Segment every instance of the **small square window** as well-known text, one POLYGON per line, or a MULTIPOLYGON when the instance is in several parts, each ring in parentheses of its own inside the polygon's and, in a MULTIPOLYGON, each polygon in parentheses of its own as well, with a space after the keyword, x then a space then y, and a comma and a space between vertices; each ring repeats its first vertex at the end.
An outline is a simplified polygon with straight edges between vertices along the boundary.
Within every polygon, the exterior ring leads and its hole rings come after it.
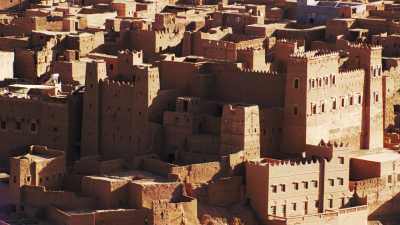
POLYGON ((329 184, 330 186, 334 186, 334 179, 329 179, 329 184))
POLYGON ((286 188, 287 187, 283 184, 281 184, 280 187, 281 187, 281 191, 284 192, 285 192, 286 188))
POLYGON ((303 182, 303 185, 305 189, 308 189, 308 182, 303 182))
POLYGON ((272 192, 275 193, 277 192, 277 186, 276 185, 272 185, 271 188, 272 192))
POLYGON ((294 189, 297 190, 299 189, 299 184, 297 183, 293 183, 294 189))
POLYGON ((296 211, 297 209, 297 204, 296 203, 292 203, 292 207, 293 211, 296 211))

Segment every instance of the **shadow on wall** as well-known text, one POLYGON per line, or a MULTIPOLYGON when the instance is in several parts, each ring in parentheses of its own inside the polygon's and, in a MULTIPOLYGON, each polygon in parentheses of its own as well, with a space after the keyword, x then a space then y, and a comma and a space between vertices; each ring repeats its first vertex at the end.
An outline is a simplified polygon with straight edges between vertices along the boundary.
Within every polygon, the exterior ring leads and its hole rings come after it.
POLYGON ((385 201, 382 205, 382 202, 372 203, 374 204, 369 204, 369 211, 370 211, 368 219, 370 220, 374 220, 390 218, 392 217, 399 216, 400 208, 400 193, 399 193, 389 200, 385 201))

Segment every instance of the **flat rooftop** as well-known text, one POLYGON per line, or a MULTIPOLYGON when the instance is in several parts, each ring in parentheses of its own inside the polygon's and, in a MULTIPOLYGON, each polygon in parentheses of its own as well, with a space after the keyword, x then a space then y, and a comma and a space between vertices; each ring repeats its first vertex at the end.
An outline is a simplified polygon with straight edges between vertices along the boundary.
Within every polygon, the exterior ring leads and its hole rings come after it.
POLYGON ((395 161, 400 160, 400 154, 394 151, 390 150, 383 150, 380 152, 374 153, 368 154, 368 153, 363 155, 351 157, 351 158, 356 159, 369 161, 376 162, 382 162, 395 161))

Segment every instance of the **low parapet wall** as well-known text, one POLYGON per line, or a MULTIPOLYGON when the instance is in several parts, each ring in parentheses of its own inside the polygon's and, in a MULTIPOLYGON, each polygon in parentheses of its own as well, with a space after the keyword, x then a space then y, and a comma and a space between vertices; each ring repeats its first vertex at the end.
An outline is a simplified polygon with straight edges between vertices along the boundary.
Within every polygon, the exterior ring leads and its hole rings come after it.
POLYGON ((173 180, 184 181, 187 183, 204 183, 208 182, 217 177, 222 169, 221 163, 217 161, 213 162, 202 163, 187 165, 182 166, 168 163, 162 161, 157 159, 152 159, 143 159, 142 168, 147 171, 153 172, 160 175, 167 176, 173 180))
POLYGON ((92 225, 111 224, 128 225, 132 224, 139 225, 146 225, 146 221, 150 222, 150 210, 144 209, 125 209, 105 210, 83 211, 66 211, 54 207, 50 207, 47 212, 48 219, 57 225, 92 225))
POLYGON ((362 225, 366 225, 368 221, 368 209, 366 205, 358 206, 354 207, 335 210, 325 211, 327 212, 311 215, 300 216, 290 217, 286 217, 270 216, 268 217, 270 221, 272 221, 267 224, 276 225, 293 225, 297 224, 308 225, 323 225, 327 224, 334 225, 353 224, 362 225))

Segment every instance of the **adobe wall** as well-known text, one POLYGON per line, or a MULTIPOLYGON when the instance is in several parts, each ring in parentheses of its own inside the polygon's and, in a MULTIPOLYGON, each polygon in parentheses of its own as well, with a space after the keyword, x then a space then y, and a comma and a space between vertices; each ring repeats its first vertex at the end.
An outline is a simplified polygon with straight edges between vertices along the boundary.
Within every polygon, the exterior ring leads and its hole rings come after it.
POLYGON ((161 224, 166 224, 177 225, 188 224, 198 225, 199 223, 197 216, 197 200, 189 197, 183 196, 182 202, 175 203, 169 202, 165 200, 157 200, 153 201, 153 208, 152 206, 153 216, 152 221, 154 225, 161 224))
POLYGON ((78 101, 79 96, 70 96, 65 100, 55 101, 27 99, 23 99, 4 97, 0 97, 0 105, 4 110, 0 114, 0 119, 5 123, 5 127, 0 130, 0 139, 9 140, 0 144, 0 146, 3 150, 0 156, 0 160, 4 161, 7 166, 7 157, 21 153, 21 148, 29 145, 36 144, 48 146, 50 148, 66 151, 68 160, 72 157, 74 149, 72 144, 75 140, 75 136, 70 132, 73 132, 72 128, 78 123, 78 118, 74 115, 79 112, 78 101), (21 125, 20 129, 17 129, 17 123, 21 125), (26 110, 19 110, 21 107, 26 110))
MULTIPOLYGON (((335 79, 335 85, 330 80, 328 85, 325 83, 328 77, 322 77, 315 80, 317 87, 309 89, 306 106, 308 115, 306 129, 307 135, 306 144, 317 144, 322 140, 337 140, 341 142, 348 143, 352 146, 360 147, 360 140, 362 125, 363 102, 364 84, 364 71, 358 70, 337 74, 335 79), (358 98, 362 98, 360 103, 358 98), (332 104, 336 104, 335 108, 332 104), (312 109, 316 106, 316 110, 312 109), (321 81, 323 84, 319 85, 321 81)), ((314 80, 309 81, 314 83, 314 80)))
POLYGON ((284 93, 285 77, 281 74, 277 74, 265 72, 249 71, 242 71, 239 70, 235 71, 222 71, 215 75, 215 97, 222 101, 233 102, 245 102, 248 104, 256 104, 262 107, 267 107, 272 106, 279 107, 283 106, 284 98, 284 93), (245 87, 253 87, 250 89, 245 87))
POLYGON ((0 66, 2 69, 0 73, 0 80, 3 80, 9 78, 13 78, 14 76, 14 53, 12 52, 2 52, 4 51, 0 52, 0 66))
POLYGON ((128 203, 130 207, 135 208, 146 208, 151 209, 153 206, 153 202, 155 199, 175 202, 182 196, 183 192, 183 187, 181 183, 175 182, 161 182, 143 181, 137 180, 139 181, 133 181, 128 184, 128 203))
POLYGON ((376 162, 364 160, 353 158, 351 158, 350 161, 351 175, 351 179, 354 180, 360 180, 380 177, 381 173, 381 166, 379 162, 376 162), (372 169, 367 171, 367 170, 364 168, 370 168, 372 169))
POLYGON ((82 178, 82 193, 93 198, 97 200, 98 206, 105 209, 120 208, 128 205, 128 200, 126 199, 128 195, 128 185, 129 181, 121 179, 114 178, 100 177, 90 176, 86 176, 82 178))
POLYGON ((85 82, 86 64, 85 62, 77 61, 55 61, 53 65, 52 72, 60 74, 60 81, 63 83, 73 83, 73 81, 77 81, 84 86, 85 82))
POLYGON ((151 222, 150 218, 149 211, 145 209, 125 209, 107 210, 75 212, 71 211, 72 212, 64 211, 54 207, 50 207, 46 212, 48 219, 53 222, 57 225, 96 225, 113 223, 117 223, 123 225, 127 225, 132 223, 132 221, 135 221, 135 224, 142 225, 146 225, 146 220, 151 222))
POLYGON ((394 215, 399 209, 398 203, 400 199, 399 198, 398 193, 400 190, 399 181, 395 175, 390 183, 386 178, 375 178, 356 181, 350 183, 350 187, 355 191, 357 197, 356 200, 360 202, 364 202, 368 204, 368 215, 372 218, 378 218, 384 216, 394 215))
POLYGON ((261 156, 263 157, 270 156, 275 153, 279 151, 282 139, 283 121, 283 109, 279 108, 260 108, 260 140, 261 156))
POLYGON ((245 176, 246 182, 246 197, 250 199, 250 204, 252 208, 253 208, 260 219, 262 221, 265 223, 267 220, 267 212, 269 211, 269 207, 267 203, 268 197, 269 182, 268 178, 269 174, 268 168, 261 167, 251 162, 247 162, 246 165, 246 178, 245 176))
POLYGON ((100 83, 101 88, 100 95, 101 107, 99 110, 100 116, 99 121, 100 128, 100 151, 105 158, 121 157, 128 156, 130 150, 129 146, 131 146, 134 141, 130 131, 132 130, 134 106, 135 102, 133 98, 135 89, 133 83, 129 83, 116 81, 110 81, 108 79, 100 83), (113 152, 109 150, 113 148, 113 152))
POLYGON ((77 196, 74 192, 54 191, 46 191, 44 187, 24 186, 21 190, 21 203, 32 207, 41 208, 45 208, 51 205, 61 208, 69 209, 90 208, 95 207, 96 204, 94 200, 89 198, 77 196))
POLYGON ((242 183, 242 177, 234 176, 235 177, 222 178, 217 180, 210 183, 207 188, 208 196, 208 203, 212 205, 221 206, 228 206, 232 204, 238 203, 242 198, 244 194, 244 187, 242 183))

